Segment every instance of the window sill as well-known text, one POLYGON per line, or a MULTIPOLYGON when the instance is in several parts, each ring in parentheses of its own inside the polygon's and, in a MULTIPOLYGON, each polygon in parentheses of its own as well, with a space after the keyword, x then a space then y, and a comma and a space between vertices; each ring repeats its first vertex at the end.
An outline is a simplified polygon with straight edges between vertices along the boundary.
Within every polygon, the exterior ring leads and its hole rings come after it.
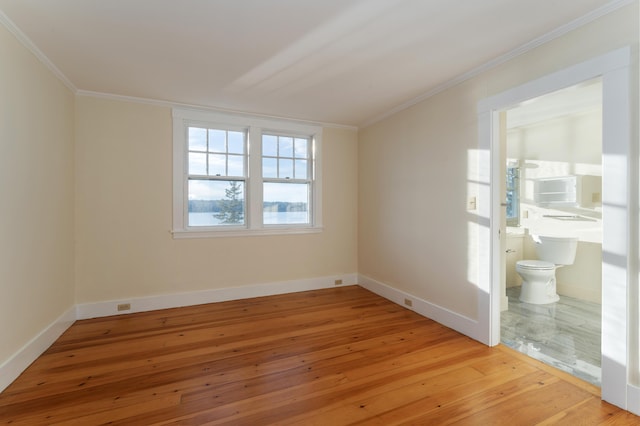
POLYGON ((285 235, 312 234, 320 233, 325 229, 321 227, 275 227, 271 228, 251 229, 223 229, 219 230, 201 229, 186 229, 170 231, 174 239, 209 238, 232 237, 270 236, 285 235))

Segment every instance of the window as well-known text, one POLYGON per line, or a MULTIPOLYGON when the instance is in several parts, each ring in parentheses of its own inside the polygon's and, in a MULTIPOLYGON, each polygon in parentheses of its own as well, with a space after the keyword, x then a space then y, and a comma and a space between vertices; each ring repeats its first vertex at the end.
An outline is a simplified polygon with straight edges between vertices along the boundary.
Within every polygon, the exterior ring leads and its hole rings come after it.
POLYGON ((507 166, 506 183, 506 222, 507 226, 520 226, 520 179, 519 168, 515 166, 507 166))
POLYGON ((182 109, 174 109, 174 208, 173 237, 198 237, 319 232, 321 228, 321 183, 319 170, 320 158, 321 128, 292 122, 240 115, 234 115, 182 109))

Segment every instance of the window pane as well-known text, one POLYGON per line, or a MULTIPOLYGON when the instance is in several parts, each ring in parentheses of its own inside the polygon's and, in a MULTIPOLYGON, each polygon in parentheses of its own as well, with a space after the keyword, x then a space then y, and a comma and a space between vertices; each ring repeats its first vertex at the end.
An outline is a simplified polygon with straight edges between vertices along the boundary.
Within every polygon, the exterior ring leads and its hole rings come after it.
POLYGON ((277 137, 270 135, 263 135, 262 142, 262 156, 272 156, 274 157, 278 155, 277 150, 277 137))
POLYGON ((223 130, 209 129, 209 152, 226 152, 226 131, 223 130))
POLYGON ((209 154, 209 176, 226 176, 226 155, 222 154, 209 154))
POLYGON ((206 151, 207 147, 207 138, 206 129, 189 127, 188 130, 188 149, 196 151, 206 151))
POLYGON ((298 158, 307 158, 308 156, 308 141, 309 140, 305 139, 296 138, 295 141, 295 157, 298 158))
POLYGON ((190 152, 188 156, 189 160, 189 165, 188 169, 190 174, 195 175, 207 175, 206 162, 206 154, 194 153, 190 152))
POLYGON ((289 137, 280 137, 279 140, 279 156, 284 157, 293 157, 293 138, 289 137))
POLYGON ((228 152, 235 154, 244 154, 244 132, 229 131, 228 134, 228 152))
POLYGON ((293 160, 287 159, 280 159, 279 162, 279 170, 278 177, 281 178, 292 178, 294 177, 293 172, 293 160))
POLYGON ((227 176, 244 176, 244 157, 240 155, 228 155, 228 169, 227 176))
POLYGON ((244 182, 240 181, 214 181, 191 179, 188 182, 188 196, 189 200, 188 209, 188 226, 215 226, 244 225, 245 210, 244 189, 244 182))
POLYGON ((307 171, 307 160, 296 160, 295 163, 295 178, 298 179, 306 179, 308 178, 307 171))
POLYGON ((309 189, 308 184, 290 183, 277 183, 265 182, 263 188, 263 218, 264 224, 307 224, 310 222, 309 211, 309 189))
POLYGON ((277 159, 273 158, 263 158, 262 167, 263 168, 262 173, 263 177, 270 178, 277 178, 277 159))
POLYGON ((506 190, 506 220, 507 226, 519 226, 520 222, 520 188, 519 169, 516 167, 508 167, 506 177, 507 181, 506 190))

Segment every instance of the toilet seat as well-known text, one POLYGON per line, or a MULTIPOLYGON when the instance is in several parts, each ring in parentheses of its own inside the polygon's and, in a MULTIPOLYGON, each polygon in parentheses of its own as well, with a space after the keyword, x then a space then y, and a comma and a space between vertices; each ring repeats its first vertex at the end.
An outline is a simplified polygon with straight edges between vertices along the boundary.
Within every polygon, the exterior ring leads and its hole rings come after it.
POLYGON ((542 271, 547 270, 551 271, 556 269, 556 265, 550 262, 543 261, 537 260, 521 260, 516 262, 516 266, 522 269, 527 270, 535 270, 542 271))

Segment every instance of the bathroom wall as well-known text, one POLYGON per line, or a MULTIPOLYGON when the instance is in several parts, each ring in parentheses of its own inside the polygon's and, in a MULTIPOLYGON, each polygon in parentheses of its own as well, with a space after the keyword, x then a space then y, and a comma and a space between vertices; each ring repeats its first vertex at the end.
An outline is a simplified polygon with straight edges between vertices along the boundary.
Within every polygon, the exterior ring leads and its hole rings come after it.
MULTIPOLYGON (((510 162, 518 161, 521 166, 521 229, 510 229, 511 234, 520 234, 521 254, 512 253, 507 260, 536 259, 535 246, 528 234, 539 234, 553 236, 572 236, 580 238, 575 263, 558 269, 556 273, 558 294, 599 303, 601 299, 602 216, 601 212, 602 152, 602 110, 600 101, 579 111, 509 128, 507 135, 507 157, 510 162), (577 206, 539 206, 534 201, 534 179, 574 175, 578 177, 577 206), (569 218, 553 218, 544 216, 574 216, 569 218)), ((518 275, 507 271, 507 286, 521 285, 518 275)), ((519 244, 512 236, 512 244, 519 244)), ((508 268, 513 266, 508 262, 508 268)))

